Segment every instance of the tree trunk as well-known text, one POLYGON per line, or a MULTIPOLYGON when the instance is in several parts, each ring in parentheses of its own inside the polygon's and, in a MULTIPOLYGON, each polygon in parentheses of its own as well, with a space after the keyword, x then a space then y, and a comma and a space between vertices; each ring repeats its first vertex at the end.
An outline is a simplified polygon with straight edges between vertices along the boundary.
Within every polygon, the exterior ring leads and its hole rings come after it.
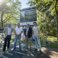
POLYGON ((4 13, 2 11, 1 16, 1 28, 3 28, 3 15, 4 13))
POLYGON ((56 0, 55 7, 56 14, 56 18, 57 28, 57 33, 56 31, 57 35, 57 40, 58 38, 58 9, 57 11, 58 5, 57 6, 58 0, 56 0))

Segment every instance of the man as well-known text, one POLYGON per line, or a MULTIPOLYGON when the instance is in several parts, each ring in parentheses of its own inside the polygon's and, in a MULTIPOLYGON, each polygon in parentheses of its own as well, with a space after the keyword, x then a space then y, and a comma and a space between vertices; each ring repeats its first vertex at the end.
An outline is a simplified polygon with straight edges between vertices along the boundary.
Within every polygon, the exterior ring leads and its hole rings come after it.
POLYGON ((7 47, 8 51, 10 47, 10 43, 12 32, 12 28, 10 23, 4 30, 6 36, 4 40, 3 52, 5 52, 6 48, 7 45, 7 47))
POLYGON ((23 26, 24 37, 25 36, 26 38, 26 26, 23 26))
POLYGON ((32 28, 29 24, 29 27, 27 33, 27 37, 30 38, 32 37, 32 28))
POLYGON ((28 42, 30 42, 30 50, 31 48, 31 42, 33 31, 31 25, 28 24, 27 27, 26 35, 27 37, 27 49, 28 47, 28 42))
POLYGON ((33 40, 35 43, 35 50, 40 50, 41 48, 40 39, 39 34, 39 30, 36 22, 32 23, 34 24, 33 31, 33 40))
POLYGON ((20 24, 18 24, 15 29, 15 35, 14 46, 14 50, 16 50, 16 44, 19 39, 19 50, 21 50, 21 39, 22 27, 21 29, 20 24))

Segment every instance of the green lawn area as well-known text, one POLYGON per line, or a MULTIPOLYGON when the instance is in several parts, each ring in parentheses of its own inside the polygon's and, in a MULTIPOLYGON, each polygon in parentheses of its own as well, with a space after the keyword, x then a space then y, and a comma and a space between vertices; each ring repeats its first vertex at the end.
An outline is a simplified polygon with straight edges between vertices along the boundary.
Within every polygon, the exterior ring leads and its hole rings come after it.
POLYGON ((45 34, 41 34, 41 42, 42 46, 45 46, 51 48, 58 48, 58 42, 57 37, 51 36, 47 36, 47 37, 43 35, 45 34), (46 42, 47 42, 47 43, 46 44, 46 42))
POLYGON ((53 42, 58 41, 57 38, 57 37, 52 36, 48 36, 47 40, 53 42))
POLYGON ((48 36, 47 40, 51 43, 47 46, 53 48, 58 48, 58 42, 57 37, 49 36, 48 36))

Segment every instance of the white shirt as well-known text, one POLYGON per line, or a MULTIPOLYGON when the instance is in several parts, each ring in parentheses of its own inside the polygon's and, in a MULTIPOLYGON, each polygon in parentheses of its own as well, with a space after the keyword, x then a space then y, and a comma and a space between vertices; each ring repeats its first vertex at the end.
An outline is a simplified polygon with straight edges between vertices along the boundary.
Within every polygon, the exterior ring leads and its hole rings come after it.
POLYGON ((25 38, 24 32, 22 32, 21 36, 21 40, 24 40, 25 38))
POLYGON ((21 27, 17 27, 16 26, 15 31, 17 35, 21 34, 22 30, 22 28, 21 27))
POLYGON ((12 28, 8 27, 8 30, 7 35, 11 35, 12 33, 12 28))
POLYGON ((35 25, 33 28, 33 35, 38 36, 38 31, 39 33, 38 29, 37 25, 36 27, 35 25))

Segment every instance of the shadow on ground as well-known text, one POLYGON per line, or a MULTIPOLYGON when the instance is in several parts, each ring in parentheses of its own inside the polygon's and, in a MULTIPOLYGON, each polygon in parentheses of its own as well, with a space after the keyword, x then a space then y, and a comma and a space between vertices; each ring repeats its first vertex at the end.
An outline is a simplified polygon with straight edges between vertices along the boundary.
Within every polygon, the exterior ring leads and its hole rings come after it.
POLYGON ((51 58, 46 54, 42 53, 44 52, 31 51, 32 50, 25 51, 21 51, 18 50, 14 51, 10 51, 9 53, 5 53, 1 56, 3 57, 0 57, 1 58, 51 58))
MULTIPOLYGON (((40 52, 31 50, 23 51, 19 51, 18 47, 17 50, 13 51, 11 50, 9 53, 7 52, 1 55, 2 51, 0 48, 0 50, 1 51, 0 54, 0 58, 54 58, 52 57, 57 58, 58 58, 58 50, 54 49, 47 48, 49 49, 45 48, 42 48, 42 51, 38 51, 40 52)), ((3 47, 0 45, 2 47, 0 47, 1 49, 3 47)), ((13 48, 13 44, 12 47, 10 48, 13 48)))

